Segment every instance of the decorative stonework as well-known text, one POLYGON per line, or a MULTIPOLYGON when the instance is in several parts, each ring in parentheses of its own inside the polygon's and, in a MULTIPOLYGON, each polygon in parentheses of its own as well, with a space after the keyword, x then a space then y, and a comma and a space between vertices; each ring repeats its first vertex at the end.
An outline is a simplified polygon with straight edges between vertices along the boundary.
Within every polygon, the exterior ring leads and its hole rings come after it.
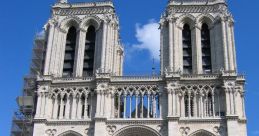
POLYGON ((190 128, 188 127, 181 127, 179 130, 182 135, 183 136, 187 136, 189 134, 190 130, 190 128))
POLYGON ((112 125, 108 125, 106 129, 107 130, 109 135, 112 135, 116 130, 116 126, 114 125, 110 126, 112 125))
POLYGON ((119 27, 119 19, 111 2, 70 3, 65 0, 60 0, 53 6, 52 15, 44 27, 46 37, 39 47, 43 47, 46 57, 41 60, 45 64, 40 74, 29 79, 25 87, 26 91, 30 91, 31 95, 35 96, 35 114, 33 122, 35 126, 34 131, 34 136, 40 136, 44 135, 51 136, 80 135, 93 136, 138 136, 195 136, 199 135, 218 136, 237 136, 236 129, 240 130, 240 136, 246 136, 246 124, 244 94, 245 77, 237 74, 234 38, 234 20, 224 0, 171 0, 168 4, 166 11, 162 14, 160 22, 161 36, 161 74, 148 76, 123 76, 124 49, 120 40, 119 27), (66 52, 70 45, 69 36, 71 26, 75 27, 76 38, 75 43, 75 51, 73 69, 69 75, 64 75, 66 52), (92 70, 88 73, 85 62, 88 58, 86 49, 94 50, 92 70), (192 50, 186 51, 187 40, 192 50), (204 57, 209 57, 211 65, 205 61, 204 57), (189 56, 193 60, 189 61, 182 58, 189 56), (90 34, 94 40, 86 39, 90 34), (191 70, 186 72, 187 66, 191 66, 191 70), (183 34, 190 35, 190 41, 183 34), (204 39, 211 39, 205 44, 204 39), (209 37, 201 37, 206 33, 209 37), (94 28, 89 35, 90 28, 94 28), (209 53, 202 50, 209 50, 209 53), (184 33, 185 29, 189 32, 184 33))
POLYGON ((54 136, 57 132, 57 130, 55 129, 49 129, 44 132, 49 136, 54 136))

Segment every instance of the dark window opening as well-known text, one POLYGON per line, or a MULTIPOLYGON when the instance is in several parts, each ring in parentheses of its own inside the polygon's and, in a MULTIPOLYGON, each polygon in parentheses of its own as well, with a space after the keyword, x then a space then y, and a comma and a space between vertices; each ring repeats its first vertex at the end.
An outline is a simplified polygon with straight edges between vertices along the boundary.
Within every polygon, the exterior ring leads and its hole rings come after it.
POLYGON ((182 38, 183 54, 183 73, 186 74, 191 74, 192 72, 192 50, 191 33, 190 26, 186 24, 185 24, 183 28, 182 34, 182 38))
POLYGON ((72 77, 73 73, 75 53, 76 43, 77 35, 77 31, 75 27, 71 27, 68 31, 66 42, 65 53, 65 55, 63 69, 63 77, 72 77))
POLYGON ((87 31, 86 35, 85 44, 85 52, 84 57, 83 74, 85 76, 92 76, 93 74, 94 60, 95 44, 96 34, 94 26, 90 26, 87 31))
POLYGON ((202 26, 201 33, 201 39, 202 55, 202 61, 203 73, 210 73, 212 72, 211 57, 211 53, 210 32, 209 28, 207 24, 203 24, 202 26))

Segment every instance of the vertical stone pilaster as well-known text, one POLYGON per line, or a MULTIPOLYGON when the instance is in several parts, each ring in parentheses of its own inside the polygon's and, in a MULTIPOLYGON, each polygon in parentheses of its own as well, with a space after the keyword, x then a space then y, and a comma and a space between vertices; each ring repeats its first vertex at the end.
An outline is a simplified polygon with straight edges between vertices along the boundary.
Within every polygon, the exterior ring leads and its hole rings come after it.
POLYGON ((227 42, 226 31, 226 21, 224 18, 221 22, 222 36, 222 44, 223 48, 222 46, 223 50, 224 62, 224 68, 225 70, 229 70, 229 63, 228 54, 228 50, 227 46, 228 46, 227 42))
POLYGON ((56 56, 57 60, 56 58, 55 67, 56 75, 60 76, 61 77, 62 77, 63 71, 64 60, 65 56, 65 51, 66 43, 67 31, 66 33, 64 32, 60 32, 59 43, 58 41, 56 56))
POLYGON ((105 63, 106 65, 105 61, 106 59, 105 58, 106 50, 107 42, 106 44, 107 36, 107 23, 105 22, 103 22, 103 32, 102 36, 103 34, 102 39, 102 43, 101 52, 102 50, 101 55, 101 67, 104 71, 105 67, 105 63))
POLYGON ((44 73, 42 74, 46 75, 50 75, 51 74, 50 71, 50 63, 52 62, 54 58, 52 60, 51 56, 53 52, 52 53, 53 48, 54 44, 53 46, 54 42, 52 41, 54 41, 54 37, 55 25, 53 23, 55 22, 50 22, 49 24, 48 35, 47 48, 46 53, 45 64, 44 73))
POLYGON ((200 28, 197 26, 195 26, 192 30, 192 46, 193 62, 193 73, 196 74, 201 74, 203 73, 202 64, 202 56, 201 39, 201 28, 200 28))
POLYGON ((53 102, 52 96, 49 94, 48 95, 46 98, 47 99, 46 102, 46 113, 45 117, 48 119, 51 119, 52 116, 53 102))
POLYGON ((172 90, 168 88, 167 87, 168 97, 168 116, 172 116, 172 90))
POLYGON ((72 111, 71 115, 71 119, 76 119, 77 103, 77 98, 76 94, 73 95, 72 105, 72 109, 71 113, 72 111))
POLYGON ((229 21, 226 21, 226 31, 227 43, 228 47, 227 45, 229 64, 229 69, 230 71, 234 71, 235 69, 234 59, 233 44, 232 37, 231 26, 229 21))
POLYGON ((85 46, 86 30, 81 29, 81 30, 78 31, 77 38, 76 50, 75 55, 76 53, 75 57, 74 70, 74 76, 77 77, 81 77, 83 74, 83 72, 84 58, 85 46))
POLYGON ((44 93, 43 92, 42 97, 41 108, 41 112, 40 117, 44 118, 45 114, 46 102, 46 94, 44 93))
POLYGON ((40 117, 41 111, 42 95, 42 94, 38 92, 37 94, 38 96, 37 101, 36 114, 35 116, 36 118, 40 117))

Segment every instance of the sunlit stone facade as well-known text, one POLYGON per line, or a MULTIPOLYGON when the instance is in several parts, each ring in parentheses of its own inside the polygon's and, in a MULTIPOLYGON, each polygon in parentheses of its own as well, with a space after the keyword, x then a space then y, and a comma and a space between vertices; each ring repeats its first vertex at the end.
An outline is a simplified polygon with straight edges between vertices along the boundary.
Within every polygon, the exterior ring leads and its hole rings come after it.
POLYGON ((247 136, 244 97, 244 88, 245 80, 243 76, 237 74, 233 19, 224 0, 169 0, 167 7, 160 20, 161 40, 161 74, 157 76, 123 76, 123 63, 124 51, 119 38, 119 21, 116 15, 113 3, 109 1, 89 3, 69 3, 65 0, 59 0, 52 8, 52 14, 44 28, 45 33, 40 43, 45 47, 39 71, 35 80, 37 85, 33 134, 35 136, 247 136))

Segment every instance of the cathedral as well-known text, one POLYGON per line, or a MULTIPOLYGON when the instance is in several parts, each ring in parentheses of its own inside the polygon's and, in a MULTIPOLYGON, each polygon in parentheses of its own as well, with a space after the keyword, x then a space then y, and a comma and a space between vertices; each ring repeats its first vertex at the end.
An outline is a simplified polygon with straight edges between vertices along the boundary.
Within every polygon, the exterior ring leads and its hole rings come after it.
POLYGON ((226 0, 168 0, 166 7, 160 18, 160 74, 147 76, 123 76, 124 49, 120 40, 120 33, 119 19, 116 13, 113 1, 71 3, 66 0, 59 0, 52 6, 51 15, 44 27, 44 32, 35 37, 32 62, 29 76, 25 76, 25 83, 22 96, 16 98, 20 109, 13 121, 16 129, 12 130, 11 136, 247 136, 247 129, 245 109, 245 79, 243 75, 239 75, 237 69, 234 30, 234 20, 229 10, 226 0))

